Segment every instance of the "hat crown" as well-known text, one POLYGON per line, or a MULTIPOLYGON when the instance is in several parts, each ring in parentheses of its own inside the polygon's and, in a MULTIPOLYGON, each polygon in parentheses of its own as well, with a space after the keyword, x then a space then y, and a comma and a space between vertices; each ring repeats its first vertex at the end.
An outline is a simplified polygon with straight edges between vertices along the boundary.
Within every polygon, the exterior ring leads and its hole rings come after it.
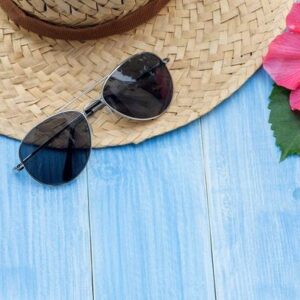
POLYGON ((116 19, 121 18, 143 6, 149 2, 154 0, 12 0, 17 6, 30 15, 45 21, 55 24, 76 27, 84 27, 104 23, 116 19))

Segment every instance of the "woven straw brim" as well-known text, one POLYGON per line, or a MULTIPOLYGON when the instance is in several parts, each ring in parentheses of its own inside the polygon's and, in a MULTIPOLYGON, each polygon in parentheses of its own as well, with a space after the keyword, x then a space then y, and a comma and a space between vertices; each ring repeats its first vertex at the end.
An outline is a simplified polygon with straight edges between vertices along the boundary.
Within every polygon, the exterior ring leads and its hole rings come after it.
MULTIPOLYGON (((19 28, 9 21, 4 11, 0 10, 0 62, 0 133, 22 140, 25 133, 40 121, 49 116, 71 99, 75 94, 90 82, 111 72, 114 67, 130 55, 143 51, 151 51, 162 57, 170 57, 169 67, 174 81, 174 97, 171 105, 167 112, 157 120, 144 122, 137 122, 118 117, 106 110, 96 113, 91 119, 93 131, 93 146, 98 147, 140 142, 146 139, 182 126, 208 112, 240 87, 255 71, 261 65, 261 59, 267 48, 268 44, 278 33, 284 29, 285 17, 292 3, 292 0, 238 0, 226 1, 171 0, 167 6, 161 10, 159 14, 143 25, 122 35, 115 35, 104 39, 82 42, 55 40, 39 36, 19 28)), ((98 96, 100 88, 90 93, 72 108, 79 108, 98 96)))

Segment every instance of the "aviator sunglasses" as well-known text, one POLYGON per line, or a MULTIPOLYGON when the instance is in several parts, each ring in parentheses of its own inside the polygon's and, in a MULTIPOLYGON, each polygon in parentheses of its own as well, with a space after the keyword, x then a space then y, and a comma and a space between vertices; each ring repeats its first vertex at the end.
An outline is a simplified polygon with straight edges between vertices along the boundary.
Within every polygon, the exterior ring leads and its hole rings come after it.
POLYGON ((91 130, 87 120, 92 114, 106 106, 112 111, 126 118, 143 121, 158 118, 168 107, 173 97, 173 85, 170 73, 166 66, 168 59, 162 59, 152 53, 145 52, 131 56, 115 68, 111 74, 98 81, 82 92, 80 96, 76 97, 60 109, 58 113, 46 119, 30 130, 21 143, 19 150, 20 163, 14 168, 18 171, 25 169, 33 178, 39 182, 51 185, 57 185, 69 182, 78 176, 85 167, 89 159, 91 148, 91 130), (81 111, 63 109, 81 96, 94 89, 95 85, 103 83, 99 99, 94 100, 81 111))

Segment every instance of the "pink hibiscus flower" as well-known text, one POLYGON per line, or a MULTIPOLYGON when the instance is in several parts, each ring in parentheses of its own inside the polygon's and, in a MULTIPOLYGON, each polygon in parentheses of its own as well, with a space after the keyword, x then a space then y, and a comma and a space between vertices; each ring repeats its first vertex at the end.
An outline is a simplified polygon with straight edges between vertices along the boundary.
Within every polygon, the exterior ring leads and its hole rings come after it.
POLYGON ((279 85, 291 90, 290 99, 290 105, 292 110, 300 110, 300 3, 295 3, 286 19, 287 26, 287 30, 273 40, 269 46, 268 52, 263 59, 263 64, 264 68, 270 75, 277 85, 279 85))

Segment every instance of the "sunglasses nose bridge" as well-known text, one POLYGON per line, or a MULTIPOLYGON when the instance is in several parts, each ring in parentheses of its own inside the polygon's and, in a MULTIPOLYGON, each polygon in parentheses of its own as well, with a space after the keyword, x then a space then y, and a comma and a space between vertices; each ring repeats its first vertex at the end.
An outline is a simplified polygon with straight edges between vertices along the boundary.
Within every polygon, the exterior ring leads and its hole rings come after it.
POLYGON ((84 113, 87 117, 91 115, 97 111, 102 109, 103 107, 104 109, 105 104, 102 100, 102 98, 95 100, 91 102, 84 107, 84 113))

